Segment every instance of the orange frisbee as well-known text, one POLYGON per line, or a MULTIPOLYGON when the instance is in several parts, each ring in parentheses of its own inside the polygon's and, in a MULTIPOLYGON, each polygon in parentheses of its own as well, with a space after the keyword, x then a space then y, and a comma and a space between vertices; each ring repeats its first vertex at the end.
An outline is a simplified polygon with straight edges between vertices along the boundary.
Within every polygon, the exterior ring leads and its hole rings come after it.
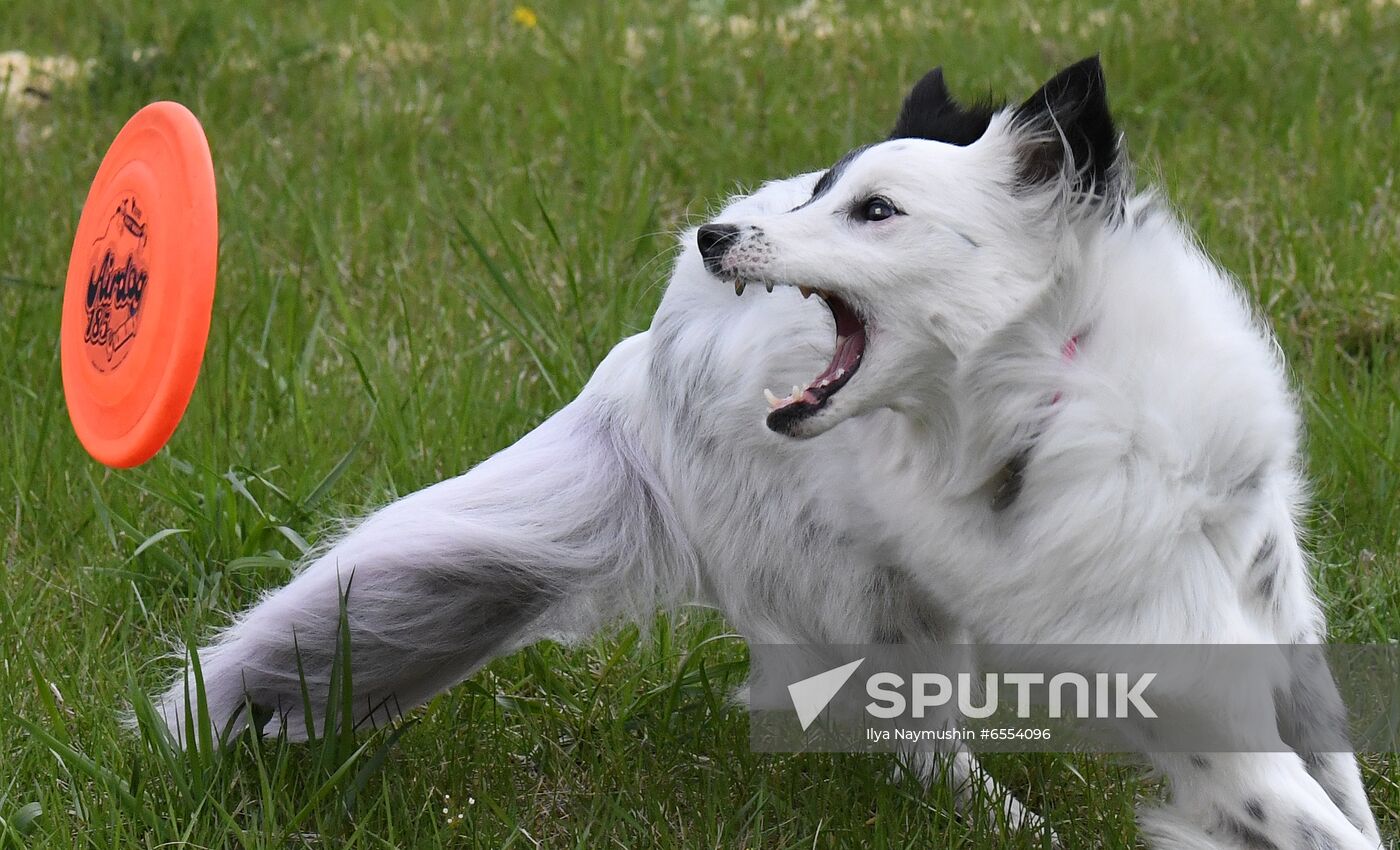
POLYGON ((82 210, 68 267, 61 325, 62 377, 69 415, 80 442, 95 459, 112 467, 131 467, 146 461, 166 443, 181 419, 196 384, 210 324, 217 263, 217 213, 215 181, 210 153, 201 125, 190 111, 175 102, 156 102, 140 110, 120 131, 101 163, 82 210))

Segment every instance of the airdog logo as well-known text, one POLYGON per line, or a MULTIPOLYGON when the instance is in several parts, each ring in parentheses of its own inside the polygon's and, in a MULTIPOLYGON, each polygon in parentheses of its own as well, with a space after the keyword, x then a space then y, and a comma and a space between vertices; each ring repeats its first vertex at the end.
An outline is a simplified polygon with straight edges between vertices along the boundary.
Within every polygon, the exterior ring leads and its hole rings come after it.
POLYGON ((90 257, 90 270, 85 302, 86 322, 84 341, 89 360, 99 372, 115 370, 128 356, 139 329, 148 278, 148 225, 134 195, 128 195, 120 201, 101 236, 94 241, 90 257))

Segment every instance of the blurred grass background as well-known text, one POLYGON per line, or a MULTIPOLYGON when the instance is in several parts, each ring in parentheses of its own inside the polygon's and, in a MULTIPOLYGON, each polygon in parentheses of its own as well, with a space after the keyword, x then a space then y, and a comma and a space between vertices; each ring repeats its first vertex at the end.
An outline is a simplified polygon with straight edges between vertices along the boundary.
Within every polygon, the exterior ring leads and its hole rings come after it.
MULTIPOLYGON (((206 4, 13 0, 0 6, 0 53, 71 57, 80 70, 7 86, 0 126, 0 847, 661 847, 1036 846, 1032 835, 998 838, 991 824, 954 818, 946 791, 886 781, 889 761, 876 757, 750 754, 744 712, 726 705, 726 690, 742 678, 744 651, 715 617, 689 612, 574 649, 540 646, 503 661, 431 705, 404 735, 299 748, 241 741, 229 759, 177 755, 119 729, 120 711, 169 671, 166 640, 200 633, 287 579, 297 555, 335 520, 465 469, 515 439, 573 395, 614 341, 646 327, 670 267, 674 231, 741 187, 821 166, 888 129, 907 85, 939 63, 957 94, 1023 96, 1065 62, 1101 51, 1116 112, 1144 182, 1160 182, 1205 243, 1264 306, 1290 359, 1308 416, 1310 469, 1318 489, 1310 536, 1336 640, 1383 643, 1400 634, 1400 7, 1396 0, 1268 2, 807 2, 573 3, 415 2, 206 4), (171 446, 142 468, 114 473, 86 459, 63 412, 56 337, 62 282, 78 212, 105 147, 133 111, 162 97, 184 101, 205 123, 219 180, 222 248, 215 317, 199 389, 171 446)), ((992 771, 1050 819, 1069 847, 1133 847, 1132 805, 1155 790, 1133 768, 1096 757, 991 757, 992 771)), ((1368 757, 1364 770, 1385 832, 1400 833, 1396 758, 1368 757)))

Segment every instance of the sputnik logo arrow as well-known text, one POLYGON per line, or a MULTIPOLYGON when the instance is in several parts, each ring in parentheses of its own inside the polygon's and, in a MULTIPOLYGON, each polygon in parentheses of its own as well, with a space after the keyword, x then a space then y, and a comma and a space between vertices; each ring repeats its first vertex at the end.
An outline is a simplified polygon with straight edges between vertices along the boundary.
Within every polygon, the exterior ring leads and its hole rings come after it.
POLYGON ((789 693, 803 731, 807 730, 863 662, 865 657, 788 685, 789 693))

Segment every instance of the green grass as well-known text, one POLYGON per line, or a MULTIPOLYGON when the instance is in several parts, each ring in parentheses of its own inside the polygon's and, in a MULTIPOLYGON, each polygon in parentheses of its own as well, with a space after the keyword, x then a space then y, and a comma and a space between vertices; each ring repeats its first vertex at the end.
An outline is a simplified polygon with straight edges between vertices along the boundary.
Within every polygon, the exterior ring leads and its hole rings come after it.
MULTIPOLYGON (((335 519, 463 470, 515 439, 573 395, 612 343, 646 326, 668 271, 673 231, 741 185, 821 166, 888 127, 903 91, 929 65, 943 63, 956 92, 1025 94, 1064 62, 1102 50, 1117 113, 1144 177, 1161 182, 1209 247, 1268 308, 1305 400, 1317 507, 1310 526, 1320 585, 1337 639, 1379 643, 1400 634, 1400 246, 1400 7, 1392 0, 1280 2, 1109 2, 1090 14, 1079 3, 822 3, 790 5, 541 2, 536 30, 513 23, 510 4, 372 1, 351 13, 271 0, 200 5, 13 0, 0 6, 0 48, 97 59, 91 79, 54 88, 48 100, 0 119, 0 847, 663 847, 1032 846, 953 817, 946 792, 888 783, 880 757, 751 754, 744 713, 723 700, 742 673, 744 650, 713 615, 686 614, 572 650, 543 645, 502 661, 429 706, 404 733, 294 747, 240 740, 228 755, 171 753, 158 737, 123 732, 120 712, 170 672, 167 638, 197 635, 287 579, 294 558, 335 519), (86 458, 65 422, 56 341, 62 280, 78 209, 107 142, 139 105, 166 96, 184 101, 203 119, 216 159, 222 219, 218 302, 200 387, 170 447, 138 470, 110 472, 86 458)), ((1108 758, 1045 756, 989 758, 994 773, 1050 818, 1071 848, 1133 846, 1132 805, 1155 789, 1108 758)), ((1367 757, 1364 773, 1385 832, 1400 835, 1400 781, 1395 757, 1367 757)))

